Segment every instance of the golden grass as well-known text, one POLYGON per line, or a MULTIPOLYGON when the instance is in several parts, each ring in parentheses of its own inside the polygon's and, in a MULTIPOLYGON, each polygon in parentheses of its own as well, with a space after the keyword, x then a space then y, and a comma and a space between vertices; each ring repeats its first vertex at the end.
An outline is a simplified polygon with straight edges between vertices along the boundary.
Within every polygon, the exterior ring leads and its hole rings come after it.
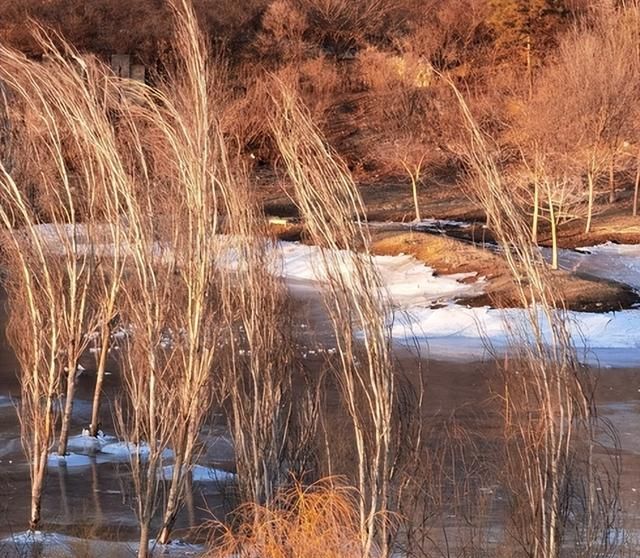
POLYGON ((240 507, 236 512, 236 522, 230 528, 217 523, 212 526, 214 530, 222 528, 222 535, 211 542, 212 550, 205 554, 205 558, 226 558, 230 556, 258 558, 355 558, 362 555, 357 497, 356 490, 337 485, 333 479, 325 479, 307 487, 297 483, 289 489, 281 491, 272 504, 268 506, 249 504, 240 507))

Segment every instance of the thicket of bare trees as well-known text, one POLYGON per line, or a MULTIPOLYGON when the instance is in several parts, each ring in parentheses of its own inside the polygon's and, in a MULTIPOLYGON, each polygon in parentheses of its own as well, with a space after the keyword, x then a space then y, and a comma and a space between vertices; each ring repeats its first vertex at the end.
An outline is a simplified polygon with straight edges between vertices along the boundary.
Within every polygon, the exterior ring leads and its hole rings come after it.
MULTIPOLYGON (((115 78, 99 63, 81 58, 69 44, 36 31, 51 54, 47 65, 29 61, 10 49, 2 50, 5 83, 25 108, 11 115, 36 156, 20 160, 20 169, 37 191, 22 187, 4 168, 2 218, 9 244, 5 252, 12 317, 12 342, 20 359, 23 403, 20 409, 25 447, 32 466, 33 502, 30 526, 38 527, 40 502, 51 445, 56 437, 60 440, 60 459, 65 459, 78 359, 92 338, 100 345, 92 432, 98 434, 100 387, 115 318, 128 332, 120 350, 119 366, 126 397, 117 407, 117 431, 128 442, 140 535, 139 556, 147 555, 153 519, 161 506, 160 543, 167 543, 184 494, 185 481, 199 454, 199 435, 214 398, 228 407, 242 497, 267 504, 288 480, 284 456, 294 454, 286 435, 301 412, 292 412, 289 402, 293 370, 291 324, 286 312, 287 293, 273 272, 273 250, 263 221, 248 194, 244 172, 228 151, 222 129, 225 85, 223 67, 210 57, 189 3, 175 4, 177 65, 157 88, 115 78), (158 499, 168 449, 174 454, 166 501, 158 499), (59 401, 65 407, 60 423, 56 412, 59 401)), ((378 515, 389 510, 394 442, 391 437, 394 385, 383 306, 377 294, 380 285, 367 259, 351 252, 355 278, 342 270, 340 256, 328 251, 326 262, 335 273, 332 305, 342 361, 337 373, 358 442, 358 481, 362 495, 359 507, 362 553, 368 556, 375 543, 385 547, 390 540, 378 515), (368 328, 361 352, 352 317, 368 328), (356 362, 356 352, 363 356, 365 365, 356 362), (368 401, 366 413, 360 410, 361 401, 368 401)), ((326 226, 318 216, 318 239, 330 239, 328 248, 347 247, 366 240, 361 224, 350 221, 362 208, 352 180, 328 150, 302 110, 281 104, 280 96, 274 103, 293 129, 274 119, 274 130, 292 173, 302 172, 298 193, 304 208, 325 199, 338 224, 326 226), (328 198, 315 186, 335 184, 335 196, 328 198)))

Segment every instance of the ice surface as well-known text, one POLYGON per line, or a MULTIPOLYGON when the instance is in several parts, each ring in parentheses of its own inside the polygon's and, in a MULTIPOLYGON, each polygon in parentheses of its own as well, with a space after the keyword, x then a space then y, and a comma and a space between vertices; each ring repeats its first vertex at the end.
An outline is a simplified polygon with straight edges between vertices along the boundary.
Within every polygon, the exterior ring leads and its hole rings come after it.
MULTIPOLYGON (((141 459, 147 459, 150 451, 149 447, 146 443, 136 444, 132 442, 121 442, 108 443, 100 448, 100 452, 109 456, 112 460, 125 461, 129 461, 132 455, 139 453, 141 459)), ((173 457, 173 451, 167 448, 162 451, 162 459, 169 459, 173 457)))
MULTIPOLYGON (((25 531, 0 540, 0 555, 9 558, 21 558, 25 556, 37 556, 41 558, 59 558, 65 556, 74 556, 122 558, 129 558, 137 553, 138 541, 119 542, 94 539, 83 539, 57 533, 37 531, 25 531)), ((206 550, 203 545, 189 544, 179 540, 172 541, 166 545, 161 545, 152 539, 149 543, 149 547, 153 549, 153 556, 161 556, 169 558, 178 558, 199 556, 206 550)))
MULTIPOLYGON (((196 482, 208 482, 227 483, 234 482, 237 476, 233 473, 219 469, 211 468, 200 465, 195 465, 192 469, 192 480, 196 482)), ((165 480, 172 480, 174 469, 174 465, 168 465, 158 471, 158 478, 165 480)))
MULTIPOLYGON (((584 247, 573 250, 559 250, 559 267, 569 271, 584 273, 596 277, 620 282, 640 290, 640 245, 628 245, 609 242, 601 245, 584 247)), ((543 247, 542 251, 546 258, 550 259, 551 250, 543 247)))
POLYGON ((62 468, 73 469, 89 467, 92 462, 92 458, 86 455, 78 454, 71 452, 64 456, 61 456, 54 452, 49 455, 47 464, 50 469, 62 468))

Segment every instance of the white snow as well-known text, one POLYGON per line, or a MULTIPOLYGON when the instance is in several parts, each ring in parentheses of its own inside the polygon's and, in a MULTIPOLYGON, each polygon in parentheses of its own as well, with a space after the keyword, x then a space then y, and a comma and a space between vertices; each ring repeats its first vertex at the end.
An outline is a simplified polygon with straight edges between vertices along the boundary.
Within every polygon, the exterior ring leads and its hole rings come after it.
POLYGON ((400 222, 387 221, 389 222, 379 221, 369 221, 367 224, 370 229, 383 229, 394 228, 396 229, 400 227, 418 230, 441 231, 445 229, 462 229, 471 227, 471 223, 464 221, 449 219, 444 219, 426 218, 419 221, 400 222))
POLYGON ((47 466, 52 469, 61 468, 74 469, 87 467, 91 465, 92 461, 91 457, 84 455, 71 452, 64 456, 61 456, 54 452, 48 455, 47 466))
POLYGON ((455 228, 457 229, 468 228, 472 225, 467 222, 449 219, 438 219, 428 218, 416 222, 406 223, 405 226, 415 229, 436 230, 440 230, 448 228, 455 228))
MULTIPOLYGON (((419 305, 429 305, 440 301, 476 295, 482 292, 482 280, 471 283, 462 283, 461 280, 474 276, 474 274, 462 274, 435 276, 432 269, 408 254, 396 256, 372 256, 372 262, 379 273, 383 284, 381 295, 389 296, 392 303, 404 307, 419 305)), ((282 242, 277 245, 280 260, 278 273, 286 282, 298 285, 306 283, 316 285, 328 283, 330 275, 324 263, 321 249, 315 246, 282 242)), ((342 268, 348 271, 353 264, 348 252, 340 250, 338 257, 342 268)))
MULTIPOLYGON (((498 353, 507 350, 510 339, 509 333, 515 327, 527 329, 528 313, 521 309, 500 310, 488 308, 468 308, 459 305, 449 304, 442 308, 428 308, 417 301, 406 301, 405 312, 395 312, 392 327, 392 336, 399 341, 413 346, 416 342, 424 352, 434 358, 470 361, 483 358, 487 355, 487 344, 498 353)), ((637 365, 640 361, 640 309, 631 309, 622 311, 602 313, 566 312, 567 326, 579 356, 583 362, 609 367, 620 367, 637 365)), ((581 272, 605 279, 622 282, 634 288, 640 289, 640 245, 620 245, 609 243, 598 246, 581 248, 580 251, 562 250, 560 254, 560 265, 565 269, 581 272)), ((548 324, 541 318, 546 339, 550 339, 548 324)))
POLYGON ((68 442, 68 449, 74 453, 93 455, 100 451, 105 445, 114 443, 118 440, 113 436, 109 436, 102 433, 99 433, 97 437, 89 435, 88 431, 83 431, 83 433, 79 435, 69 437, 68 442))
MULTIPOLYGON (((191 472, 192 474, 192 480, 195 482, 208 482, 227 483, 234 482, 236 478, 235 474, 221 469, 211 468, 200 465, 194 465, 191 472)), ((165 480, 170 480, 173 478, 174 466, 169 464, 158 471, 158 478, 165 480)))
MULTIPOLYGON (((129 461, 133 455, 139 454, 143 460, 148 458, 150 452, 148 444, 144 443, 138 444, 131 442, 121 442, 108 443, 100 448, 100 453, 108 455, 112 460, 123 461, 129 461)), ((173 457, 173 451, 167 448, 162 451, 162 459, 169 459, 173 457)))
POLYGON ((0 395, 0 408, 7 407, 14 407, 15 405, 14 399, 10 396, 2 395, 0 395))
MULTIPOLYGON (((472 283, 461 283, 469 274, 434 276, 433 270, 409 255, 373 256, 372 260, 384 282, 379 295, 388 297, 396 310, 391 318, 393 337, 400 342, 417 343, 435 358, 474 360, 485 355, 487 342, 497 350, 507 348, 509 337, 505 322, 526 327, 527 312, 521 309, 501 310, 486 308, 467 308, 452 302, 482 293, 482 279, 472 283)), ((619 312, 601 313, 568 312, 569 328, 575 344, 584 361, 609 366, 623 366, 640 363, 640 310, 633 309, 619 312)), ((640 245, 618 245, 609 243, 599 246, 583 248, 578 251, 562 250, 560 256, 560 265, 567 269, 622 282, 640 290, 640 245)), ((290 288, 303 287, 316 290, 329 282, 321 248, 296 243, 278 242, 272 245, 273 273, 283 278, 290 288)), ((80 242, 87 235, 81 227, 41 225, 42 235, 60 250, 61 237, 75 233, 80 242)), ((230 247, 217 263, 231 269, 240 269, 237 252, 230 247)), ((462 227, 463 222, 426 220, 416 225, 427 227, 462 227)), ((348 272, 354 261, 347 251, 340 251, 337 256, 344 271, 348 272)), ((153 248, 161 257, 172 257, 170 248, 165 244, 153 248)), ((415 227, 416 222, 405 225, 415 227)), ((105 245, 107 251, 113 248, 105 245)))
MULTIPOLYGON (((445 307, 436 309, 415 307, 395 315, 392 327, 392 335, 397 341, 411 346, 417 343, 426 356, 446 360, 472 361, 484 358, 488 354, 487 343, 500 355, 508 349, 513 328, 527 329, 528 313, 522 309, 499 310, 486 307, 471 308, 450 304, 445 307)), ((568 328, 579 356, 583 362, 610 367, 627 366, 640 361, 640 310, 627 310, 622 312, 598 313, 568 312, 566 316, 568 328)), ((550 340, 549 325, 540 317, 545 339, 550 340)))
MULTIPOLYGON (((640 245, 627 245, 608 242, 608 243, 596 246, 578 248, 577 250, 559 250, 559 264, 561 268, 572 271, 585 273, 597 277, 621 282, 635 288, 640 289, 640 245)), ((547 249, 544 253, 550 253, 547 249)))

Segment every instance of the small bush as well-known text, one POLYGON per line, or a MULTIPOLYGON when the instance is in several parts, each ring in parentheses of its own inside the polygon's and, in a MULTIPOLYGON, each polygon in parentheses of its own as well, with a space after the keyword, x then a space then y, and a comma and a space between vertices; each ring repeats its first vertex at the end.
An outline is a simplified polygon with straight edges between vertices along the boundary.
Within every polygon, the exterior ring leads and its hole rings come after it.
POLYGON ((334 479, 326 479, 306 488, 296 482, 292 488, 282 491, 270 507, 251 504, 241 506, 235 513, 235 521, 230 529, 218 523, 211 524, 212 532, 222 528, 222 535, 212 541, 212 549, 205 558, 225 558, 230 556, 270 558, 294 557, 299 558, 353 558, 362 555, 356 492, 352 489, 336 485, 334 479))

